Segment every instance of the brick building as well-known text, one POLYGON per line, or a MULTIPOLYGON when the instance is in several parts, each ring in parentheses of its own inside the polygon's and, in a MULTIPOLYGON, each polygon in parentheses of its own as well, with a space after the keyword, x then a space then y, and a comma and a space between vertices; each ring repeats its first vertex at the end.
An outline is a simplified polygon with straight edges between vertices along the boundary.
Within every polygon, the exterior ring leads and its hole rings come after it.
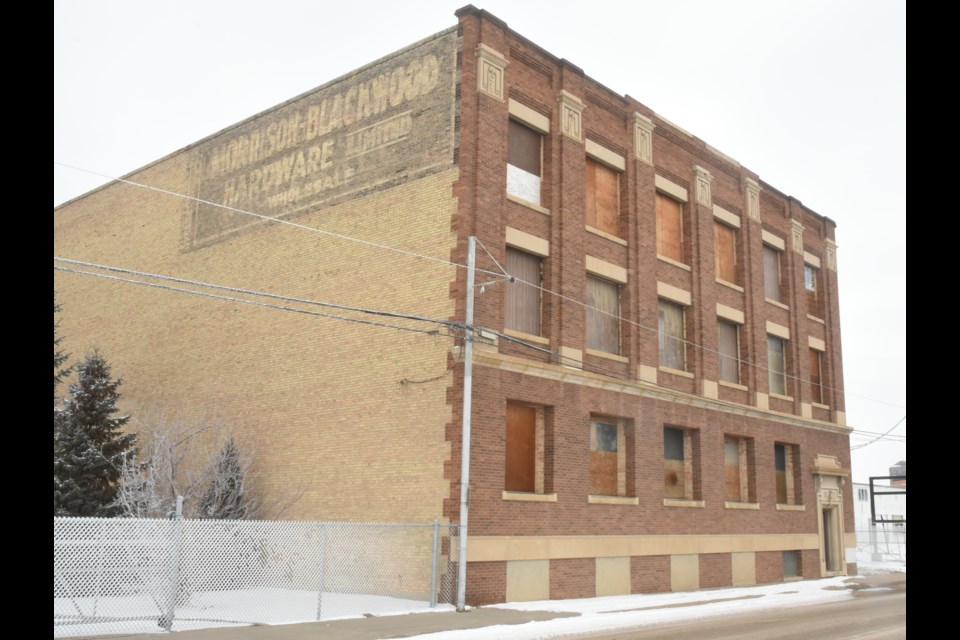
POLYGON ((478 239, 472 401, 467 597, 469 603, 693 589, 855 572, 849 441, 844 412, 834 223, 636 100, 600 85, 571 63, 543 50, 488 13, 467 5, 455 26, 187 147, 55 210, 55 256, 89 264, 55 262, 55 288, 63 308, 61 331, 74 354, 97 344, 124 378, 126 410, 160 409, 184 420, 217 417, 257 442, 260 492, 278 498, 295 482, 307 487, 290 515, 303 519, 458 522, 467 276, 468 237, 478 239), (163 289, 105 280, 75 271, 106 273, 96 264, 139 271, 119 277, 161 282, 142 273, 181 278, 163 289), (399 312, 403 317, 373 316, 357 308, 399 312), (339 308, 308 306, 303 300, 336 303, 339 308), (251 291, 287 296, 268 301, 251 291), (252 307, 235 299, 273 303, 252 307))

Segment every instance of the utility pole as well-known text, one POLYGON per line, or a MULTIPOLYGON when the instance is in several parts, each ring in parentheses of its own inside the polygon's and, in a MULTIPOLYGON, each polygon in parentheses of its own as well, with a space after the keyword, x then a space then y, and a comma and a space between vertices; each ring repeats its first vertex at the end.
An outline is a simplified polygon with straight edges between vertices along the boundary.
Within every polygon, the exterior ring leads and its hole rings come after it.
POLYGON ((460 512, 458 532, 459 545, 457 587, 457 611, 465 611, 466 570, 467 566, 467 536, 470 466, 471 418, 472 396, 472 368, 474 333, 474 294, 475 282, 476 236, 469 236, 468 241, 466 296, 466 311, 464 335, 464 380, 462 414, 461 459, 461 485, 460 512))

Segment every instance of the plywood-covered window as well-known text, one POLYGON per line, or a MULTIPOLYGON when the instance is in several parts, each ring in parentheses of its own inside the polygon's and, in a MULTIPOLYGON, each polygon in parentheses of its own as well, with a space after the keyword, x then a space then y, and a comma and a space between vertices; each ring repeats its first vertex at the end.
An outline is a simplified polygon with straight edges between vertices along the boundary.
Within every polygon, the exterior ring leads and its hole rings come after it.
POLYGON ((673 427, 664 427, 664 498, 695 500, 694 483, 694 473, 695 469, 694 460, 693 434, 690 430, 673 427))
POLYGON ((781 251, 767 245, 763 245, 764 291, 766 298, 777 302, 781 302, 781 251))
POLYGON ((681 202, 658 192, 656 196, 656 224, 657 250, 658 254, 681 263, 685 262, 683 247, 683 206, 681 202))
POLYGON ((659 316, 658 324, 659 336, 659 362, 660 366, 682 371, 686 371, 686 352, 684 307, 679 304, 662 299, 660 299, 658 312, 659 316))
POLYGON ((716 278, 731 283, 737 283, 736 237, 736 229, 720 222, 715 221, 715 266, 716 278))
POLYGON ((619 187, 619 172, 591 158, 586 158, 585 190, 586 194, 586 225, 615 236, 620 236, 619 187))
POLYGON ((744 437, 726 436, 724 442, 725 494, 727 501, 736 502, 752 502, 751 480, 752 466, 752 440, 744 437))
POLYGON ((796 472, 798 468, 797 455, 798 449, 796 445, 775 443, 775 474, 777 503, 791 505, 798 503, 796 489, 797 483, 796 472))
POLYGON ((545 472, 546 422, 545 407, 509 401, 506 406, 507 411, 505 437, 505 466, 504 489, 508 491, 534 493, 544 493, 547 479, 545 472))
POLYGON ((807 306, 807 313, 816 317, 820 317, 821 313, 820 308, 818 291, 819 287, 819 269, 809 264, 804 264, 804 282, 807 306))
POLYGON ((819 404, 824 404, 824 393, 822 381, 822 352, 812 348, 809 348, 809 361, 811 398, 812 402, 819 404))
POLYGON ((590 484, 590 495, 627 496, 626 475, 626 459, 627 449, 626 444, 625 421, 611 418, 593 418, 590 423, 590 460, 589 464, 590 484))
POLYGON ((616 283, 588 274, 586 278, 587 300, 587 348, 615 354, 620 354, 620 285, 616 283))
POLYGON ((767 340, 768 362, 768 371, 769 391, 774 394, 787 395, 786 358, 786 348, 785 341, 778 337, 772 335, 768 335, 767 340))
POLYGON ((506 248, 506 269, 509 274, 515 277, 517 282, 505 282, 504 324, 505 328, 533 335, 540 335, 541 327, 541 291, 538 287, 542 285, 542 257, 510 247, 506 248))
POLYGON ((723 381, 739 384, 740 380, 739 330, 739 325, 725 320, 718 320, 719 371, 719 378, 723 381))
POLYGON ((541 133, 514 120, 509 120, 507 182, 507 193, 537 205, 541 204, 542 156, 543 137, 541 133))

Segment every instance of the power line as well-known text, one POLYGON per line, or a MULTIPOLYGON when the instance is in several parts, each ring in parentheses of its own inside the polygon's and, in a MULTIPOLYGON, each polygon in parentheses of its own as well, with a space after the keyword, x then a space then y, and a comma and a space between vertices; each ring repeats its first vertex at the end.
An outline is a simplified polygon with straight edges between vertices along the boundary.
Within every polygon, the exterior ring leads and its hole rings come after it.
MULTIPOLYGON (((436 336, 444 335, 438 329, 428 330, 381 323, 373 321, 334 315, 315 311, 239 298, 156 283, 140 281, 118 276, 54 265, 55 270, 91 276, 122 282, 216 299, 247 304, 267 308, 315 316, 373 326, 436 336)), ((453 337, 450 333, 446 335, 453 337)))
POLYGON ((862 448, 868 446, 885 437, 904 421, 906 418, 905 414, 896 424, 883 434, 863 444, 856 445, 851 447, 851 451, 862 448))
POLYGON ((456 326, 462 328, 463 324, 455 321, 436 319, 418 315, 363 308, 287 296, 222 285, 201 281, 186 279, 89 262, 75 260, 54 256, 54 261, 80 266, 93 268, 142 277, 146 277, 195 286, 199 286, 236 293, 240 293, 285 301, 381 316, 442 324, 446 326, 456 326))
MULTIPOLYGON (((361 239, 267 215, 249 211, 123 178, 118 178, 55 161, 57 165, 136 187, 153 191, 268 221, 272 221, 336 238, 402 254, 459 268, 466 268, 466 265, 400 248, 361 239)), ((629 324, 648 332, 660 334, 659 327, 654 328, 622 316, 589 305, 582 301, 509 275, 506 271, 484 246, 485 251, 499 268, 499 272, 480 268, 476 268, 477 272, 497 277, 494 281, 480 285, 481 287, 508 279, 511 282, 532 287, 544 293, 615 319, 619 322, 629 324)), ((821 384, 822 389, 836 391, 847 396, 854 397, 899 408, 905 408, 899 405, 849 392, 840 387, 821 384)), ((671 337, 671 339, 695 349, 720 355, 720 351, 685 339, 671 337)), ((763 372, 770 372, 769 368, 758 363, 742 359, 737 356, 737 364, 763 372)), ((797 376, 784 371, 783 376, 800 384, 809 382, 797 376)))

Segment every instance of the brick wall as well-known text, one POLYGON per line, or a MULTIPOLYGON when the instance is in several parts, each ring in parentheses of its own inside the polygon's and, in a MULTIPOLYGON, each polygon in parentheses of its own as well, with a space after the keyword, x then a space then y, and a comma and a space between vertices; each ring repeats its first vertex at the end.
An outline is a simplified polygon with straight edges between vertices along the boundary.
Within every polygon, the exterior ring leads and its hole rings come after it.
POLYGON ((631 593, 647 593, 666 592, 670 591, 670 556, 633 556, 631 560, 631 593))
POLYGON ((711 588, 729 586, 732 584, 732 570, 731 555, 728 553, 715 553, 711 554, 701 554, 699 557, 699 566, 700 588, 711 588))
MULTIPOLYGON (((454 312, 448 289, 454 268, 442 264, 456 243, 450 226, 456 212, 453 109, 457 37, 448 31, 262 114, 134 173, 129 179, 178 193, 229 202, 236 208, 282 217, 302 227, 278 224, 117 182, 59 208, 55 213, 55 255, 306 299, 448 319, 454 312), (354 237, 437 258, 434 262, 342 239, 332 234, 354 237), (417 122, 404 120, 416 108, 417 122)), ((425 522, 438 517, 449 488, 442 471, 450 456, 445 430, 452 417, 446 401, 452 341, 444 327, 317 307, 312 311, 430 331, 433 335, 353 323, 56 272, 54 287, 63 306, 61 332, 74 359, 97 345, 124 379, 122 408, 140 418, 147 412, 186 422, 220 420, 256 449, 258 473, 255 484, 265 504, 276 507, 299 496, 286 518, 425 522)), ((301 304, 272 300, 276 304, 308 308, 301 304)))
POLYGON ((587 598, 596 596, 596 567, 594 558, 576 558, 572 559, 555 559, 550 561, 550 599, 573 598, 587 598))

